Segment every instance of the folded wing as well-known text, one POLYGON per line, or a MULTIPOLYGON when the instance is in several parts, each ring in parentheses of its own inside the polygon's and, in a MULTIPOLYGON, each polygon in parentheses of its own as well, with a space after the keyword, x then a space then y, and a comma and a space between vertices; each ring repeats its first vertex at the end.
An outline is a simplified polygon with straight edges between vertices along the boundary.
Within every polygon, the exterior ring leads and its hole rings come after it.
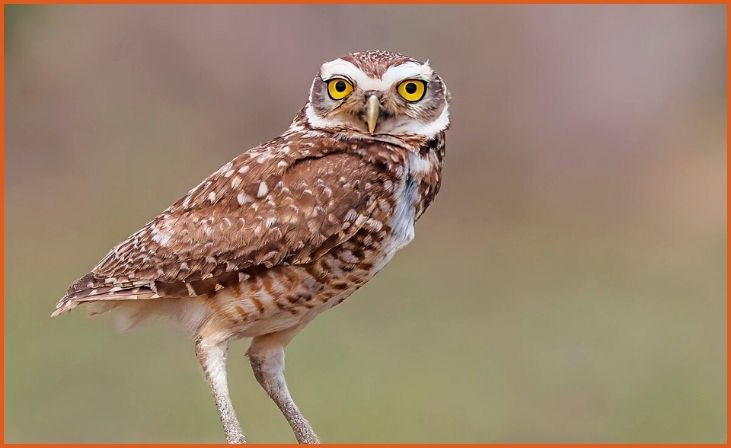
POLYGON ((302 142, 297 144, 280 139, 248 151, 227 164, 138 231, 112 249, 92 271, 73 284, 58 304, 54 316, 87 301, 182 297, 206 294, 242 280, 248 271, 285 264, 306 264, 318 258, 353 235, 364 226, 381 227, 371 216, 389 181, 389 172, 363 157, 336 145, 314 148, 312 143, 302 142))

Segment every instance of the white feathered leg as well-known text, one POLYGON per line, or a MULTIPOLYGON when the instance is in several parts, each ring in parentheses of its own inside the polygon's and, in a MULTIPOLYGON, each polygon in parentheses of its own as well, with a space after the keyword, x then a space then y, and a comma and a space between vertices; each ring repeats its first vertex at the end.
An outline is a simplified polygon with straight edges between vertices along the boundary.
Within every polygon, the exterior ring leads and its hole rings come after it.
POLYGON ((278 406, 292 428, 299 443, 313 444, 321 442, 308 421, 302 414, 289 393, 284 376, 284 348, 301 327, 254 338, 247 353, 256 379, 270 397, 278 406))
POLYGON ((243 432, 234 410, 229 394, 226 371, 226 355, 228 348, 228 342, 209 343, 206 339, 200 338, 196 341, 196 354, 200 362, 213 393, 217 407, 224 430, 227 443, 234 444, 246 443, 243 432))

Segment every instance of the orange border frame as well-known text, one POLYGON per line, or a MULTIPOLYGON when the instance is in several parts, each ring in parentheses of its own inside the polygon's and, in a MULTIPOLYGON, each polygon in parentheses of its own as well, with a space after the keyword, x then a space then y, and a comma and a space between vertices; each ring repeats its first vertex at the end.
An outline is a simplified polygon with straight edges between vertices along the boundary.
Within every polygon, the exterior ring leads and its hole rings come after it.
MULTIPOLYGON (((577 448, 590 446, 608 448, 640 447, 645 448, 674 447, 728 447, 728 432, 731 421, 729 413, 731 398, 731 391, 728 387, 729 361, 729 348, 731 344, 731 335, 728 324, 730 318, 728 280, 731 269, 729 265, 729 254, 731 247, 728 237, 729 231, 729 212, 731 189, 728 179, 728 174, 731 169, 731 161, 728 156, 728 149, 731 139, 729 135, 731 102, 728 89, 731 84, 731 61, 729 49, 731 45, 731 34, 728 28, 731 17, 730 0, 713 0, 693 2, 679 0, 661 1, 591 1, 565 0, 553 2, 549 0, 513 1, 458 0, 453 2, 436 0, 400 0, 396 1, 382 0, 300 0, 278 1, 256 0, 247 1, 227 0, 219 0, 211 2, 201 2, 193 0, 71 0, 66 2, 58 0, 18 0, 12 1, 0 0, 2 4, 0 11, 0 45, 2 49, 0 60, 0 150, 0 193, 2 193, 0 212, 0 232, 3 236, 0 242, 0 284, 3 288, 0 304, 0 338, 3 342, 0 346, 0 399, 3 405, 0 409, 0 446, 16 446, 45 448, 52 447, 69 447, 82 446, 81 444, 6 444, 4 438, 4 412, 5 408, 4 393, 4 377, 5 348, 4 339, 4 284, 5 270, 4 249, 4 203, 5 169, 4 163, 5 135, 5 86, 4 82, 5 50, 5 6, 20 4, 192 4, 200 3, 213 4, 726 4, 726 113, 727 121, 726 152, 726 287, 726 442, 718 444, 524 444, 429 444, 428 447, 445 448, 468 446, 527 448, 555 447, 568 446, 577 448)), ((193 445, 179 444, 83 444, 83 446, 111 446, 118 445, 133 447, 187 447, 193 445)), ((364 446, 395 447, 409 445, 380 444, 330 444, 330 446, 346 448, 360 448, 364 446)), ((280 447, 297 446, 293 444, 256 444, 258 446, 280 447)), ((195 444, 199 447, 210 447, 221 446, 216 444, 195 444)))

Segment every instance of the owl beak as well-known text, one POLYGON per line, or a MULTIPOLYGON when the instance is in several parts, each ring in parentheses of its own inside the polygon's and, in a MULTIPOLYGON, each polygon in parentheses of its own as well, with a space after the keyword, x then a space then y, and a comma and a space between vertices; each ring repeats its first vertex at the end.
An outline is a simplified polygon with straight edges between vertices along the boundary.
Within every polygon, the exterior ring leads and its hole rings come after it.
POLYGON ((366 107, 366 120, 370 134, 373 134, 374 130, 375 130, 380 111, 380 103, 378 98, 375 94, 368 97, 366 107))

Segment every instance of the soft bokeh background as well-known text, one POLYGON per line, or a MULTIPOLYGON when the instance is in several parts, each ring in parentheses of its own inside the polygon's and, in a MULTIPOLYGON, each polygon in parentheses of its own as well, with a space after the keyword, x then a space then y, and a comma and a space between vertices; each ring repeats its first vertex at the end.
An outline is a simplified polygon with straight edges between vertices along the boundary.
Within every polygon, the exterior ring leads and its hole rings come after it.
MULTIPOLYGON (((311 81, 321 63, 356 49, 394 49, 432 62, 454 94, 443 192, 417 227, 417 238, 375 279, 344 304, 320 316, 289 345, 287 371, 293 395, 326 442, 722 442, 725 438, 725 333, 726 31, 725 6, 36 6, 6 7, 6 136, 5 441, 14 442, 219 442, 223 439, 214 405, 188 341, 170 322, 155 322, 127 335, 116 335, 106 318, 90 320, 78 312, 51 321, 49 314, 69 283, 86 272, 112 247, 237 153, 279 134, 304 102, 311 81)), ((253 380, 240 341, 232 347, 229 363, 233 399, 250 441, 293 442, 286 421, 253 380)))

